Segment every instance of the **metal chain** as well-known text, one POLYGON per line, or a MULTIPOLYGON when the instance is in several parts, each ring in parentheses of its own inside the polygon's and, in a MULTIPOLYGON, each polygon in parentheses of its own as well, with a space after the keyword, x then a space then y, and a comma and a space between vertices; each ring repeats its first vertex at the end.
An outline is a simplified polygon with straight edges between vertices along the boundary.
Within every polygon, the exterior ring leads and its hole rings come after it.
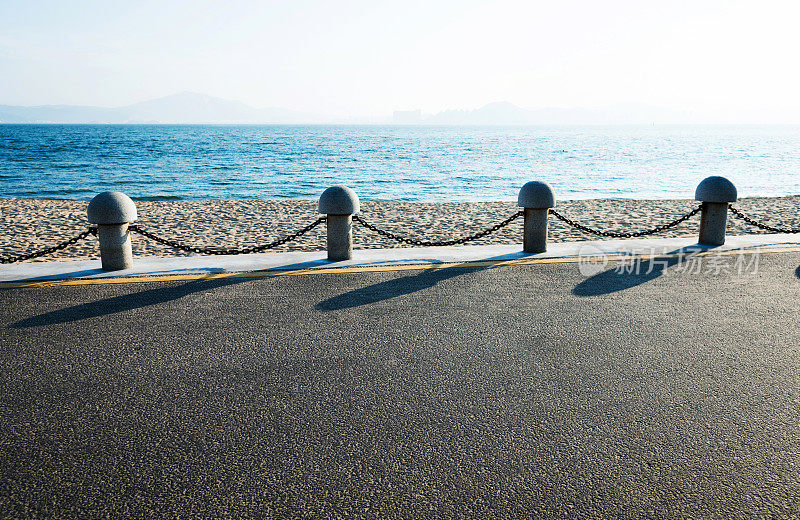
POLYGON ((762 229, 778 233, 782 233, 793 234, 800 233, 800 229, 796 228, 778 228, 767 225, 760 223, 745 215, 731 205, 729 205, 729 209, 734 216, 744 221, 749 224, 762 229))
POLYGON ((247 254, 259 252, 277 247, 293 240, 305 234, 326 220, 326 217, 320 217, 316 221, 293 233, 273 242, 248 248, 238 249, 234 248, 228 249, 219 249, 191 246, 163 238, 149 232, 137 225, 131 225, 129 229, 145 237, 167 246, 187 252, 193 253, 215 255, 230 255, 247 254))
POLYGON ((516 219, 523 215, 524 211, 519 211, 501 222, 489 228, 472 235, 452 240, 436 242, 419 240, 403 237, 379 228, 365 221, 357 215, 353 215, 353 220, 368 229, 380 235, 398 242, 418 246, 447 246, 461 244, 486 236, 506 226, 516 219))
POLYGON ((584 232, 600 236, 618 238, 628 238, 639 237, 658 233, 674 227, 687 220, 701 211, 702 206, 699 206, 690 212, 666 224, 647 230, 635 232, 623 233, 619 233, 596 230, 580 224, 562 215, 553 209, 549 210, 550 214, 569 225, 584 232))
POLYGON ((4 257, 0 255, 0 264, 10 264, 44 256, 62 249, 74 244, 90 235, 90 234, 95 235, 97 234, 96 228, 88 228, 87 230, 65 241, 50 247, 34 252, 16 256, 4 257))

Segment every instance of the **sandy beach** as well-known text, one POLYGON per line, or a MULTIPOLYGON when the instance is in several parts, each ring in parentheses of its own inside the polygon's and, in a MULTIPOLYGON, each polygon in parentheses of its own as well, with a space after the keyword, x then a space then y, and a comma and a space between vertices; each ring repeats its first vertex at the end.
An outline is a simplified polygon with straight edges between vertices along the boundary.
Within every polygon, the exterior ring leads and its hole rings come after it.
MULTIPOLYGON (((269 242, 293 232, 318 218, 316 201, 248 201, 136 201, 139 214, 138 224, 155 234, 191 245, 223 248, 248 247, 269 242)), ((475 233, 503 220, 518 210, 515 202, 440 203, 362 202, 361 218, 379 227, 404 236, 430 240, 447 240, 475 233)), ((0 255, 6 256, 22 254, 60 242, 77 234, 88 226, 85 201, 38 199, 0 199, 0 255)), ((559 201, 556 209, 563 214, 588 226, 604 230, 622 232, 643 230, 672 220, 700 204, 693 200, 652 200, 599 199, 595 200, 559 201)), ((742 199, 735 205, 750 216, 775 226, 800 227, 800 195, 784 197, 742 199)), ((98 257, 96 237, 90 237, 75 245, 33 261, 50 261, 58 259, 89 259, 98 257)), ((277 248, 272 251, 320 250, 325 248, 325 228, 321 226, 296 240, 277 248)), ((134 255, 156 257, 186 255, 188 254, 159 244, 135 234, 133 240, 134 255)), ((408 247, 375 234, 355 224, 354 229, 354 248, 408 247)), ((501 230, 470 244, 497 244, 520 243, 522 222, 518 220, 501 230)), ((549 236, 552 242, 596 239, 551 217, 549 236)), ((699 220, 698 216, 656 236, 664 237, 697 235, 699 220)), ((750 234, 763 232, 739 220, 729 218, 728 234, 750 234)))

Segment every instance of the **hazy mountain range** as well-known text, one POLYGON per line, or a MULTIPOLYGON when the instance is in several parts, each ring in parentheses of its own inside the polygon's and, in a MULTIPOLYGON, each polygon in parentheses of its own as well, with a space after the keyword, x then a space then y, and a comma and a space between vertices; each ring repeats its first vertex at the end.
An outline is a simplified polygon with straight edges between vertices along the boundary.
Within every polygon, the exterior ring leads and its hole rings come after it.
MULTIPOLYGON (((758 116, 738 120, 732 119, 724 114, 710 117, 645 105, 630 104, 596 108, 562 108, 526 109, 507 102, 494 102, 474 110, 447 110, 434 114, 425 114, 420 111, 397 111, 391 116, 363 119, 334 118, 279 108, 255 108, 240 102, 217 98, 201 94, 187 92, 116 108, 65 105, 19 106, 0 105, 0 123, 60 123, 167 124, 290 124, 317 123, 378 123, 448 125, 549 125, 572 124, 659 124, 760 122, 758 116)), ((800 117, 782 112, 779 119, 771 117, 765 120, 773 122, 789 122, 800 121, 800 117)))
POLYGON ((170 124, 216 123, 220 124, 292 123, 317 122, 321 120, 312 115, 280 108, 267 108, 257 109, 237 101, 231 101, 200 94, 187 92, 116 108, 65 105, 21 106, 0 105, 0 123, 94 123, 141 124, 151 123, 170 124))

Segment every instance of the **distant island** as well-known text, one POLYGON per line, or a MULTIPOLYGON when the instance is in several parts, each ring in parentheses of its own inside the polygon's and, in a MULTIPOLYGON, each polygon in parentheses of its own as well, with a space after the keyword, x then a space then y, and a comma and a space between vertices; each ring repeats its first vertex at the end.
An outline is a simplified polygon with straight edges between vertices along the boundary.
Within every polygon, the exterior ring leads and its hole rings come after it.
MULTIPOLYGON (((428 115, 419 109, 395 111, 393 115, 379 116, 371 118, 338 118, 274 107, 254 108, 244 103, 191 92, 184 92, 164 97, 115 108, 67 105, 21 106, 0 105, 0 123, 13 124, 246 124, 385 124, 408 125, 626 125, 717 123, 760 123, 757 115, 740 120, 722 115, 703 115, 640 104, 622 104, 596 108, 554 108, 526 109, 505 101, 490 103, 473 110, 446 110, 428 115)), ((800 119, 796 114, 784 112, 772 116, 766 120, 791 122, 800 119)))
POLYGON ((508 102, 494 102, 474 110, 446 110, 435 114, 425 115, 420 110, 404 111, 396 111, 392 119, 395 124, 471 125, 569 125, 592 124, 623 124, 682 123, 693 122, 690 114, 652 106, 629 104, 592 109, 580 108, 559 108, 525 109, 508 102))

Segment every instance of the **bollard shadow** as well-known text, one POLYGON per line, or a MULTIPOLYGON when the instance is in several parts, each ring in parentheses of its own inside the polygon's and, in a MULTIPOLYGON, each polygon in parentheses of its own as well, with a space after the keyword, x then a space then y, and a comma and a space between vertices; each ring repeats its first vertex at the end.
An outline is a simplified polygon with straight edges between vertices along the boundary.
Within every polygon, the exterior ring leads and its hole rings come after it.
POLYGON ((718 246, 695 244, 667 252, 662 255, 643 260, 639 257, 631 255, 631 263, 628 269, 617 267, 599 273, 587 278, 574 287, 572 291, 574 295, 583 297, 604 295, 622 291, 647 283, 663 275, 668 268, 673 267, 692 259, 695 254, 711 250, 718 246))
MULTIPOLYGON (((86 278, 90 276, 103 275, 107 276, 98 276, 98 278, 108 278, 109 272, 98 268, 96 269, 90 269, 60 273, 56 275, 52 274, 18 279, 13 280, 13 282, 21 282, 58 281, 74 279, 86 278)), ((199 272, 196 268, 187 268, 183 269, 173 269, 158 271, 149 271, 140 273, 136 276, 153 276, 178 274, 185 272, 194 274, 199 272)), ((212 274, 225 273, 226 271, 220 268, 204 269, 203 274, 212 274)))
POLYGON ((60 280, 67 278, 77 278, 104 274, 106 272, 97 267, 96 269, 85 269, 76 271, 72 271, 65 273, 61 273, 57 275, 47 275, 37 276, 20 279, 14 281, 26 282, 60 280))
MULTIPOLYGON (((454 265, 449 265, 445 268, 425 268, 417 274, 389 280, 353 290, 322 301, 315 305, 316 310, 327 312, 353 308, 388 300, 430 288, 443 281, 465 274, 493 268, 498 266, 476 266, 469 262, 465 262, 454 265)), ((509 260, 509 255, 502 255, 481 260, 481 262, 509 260)), ((444 263, 439 260, 431 263, 444 263)))
POLYGON ((20 329, 68 323, 120 313, 176 300, 194 293, 211 290, 245 281, 243 278, 216 278, 194 280, 178 286, 162 287, 113 297, 60 309, 24 319, 9 325, 10 328, 20 329))

